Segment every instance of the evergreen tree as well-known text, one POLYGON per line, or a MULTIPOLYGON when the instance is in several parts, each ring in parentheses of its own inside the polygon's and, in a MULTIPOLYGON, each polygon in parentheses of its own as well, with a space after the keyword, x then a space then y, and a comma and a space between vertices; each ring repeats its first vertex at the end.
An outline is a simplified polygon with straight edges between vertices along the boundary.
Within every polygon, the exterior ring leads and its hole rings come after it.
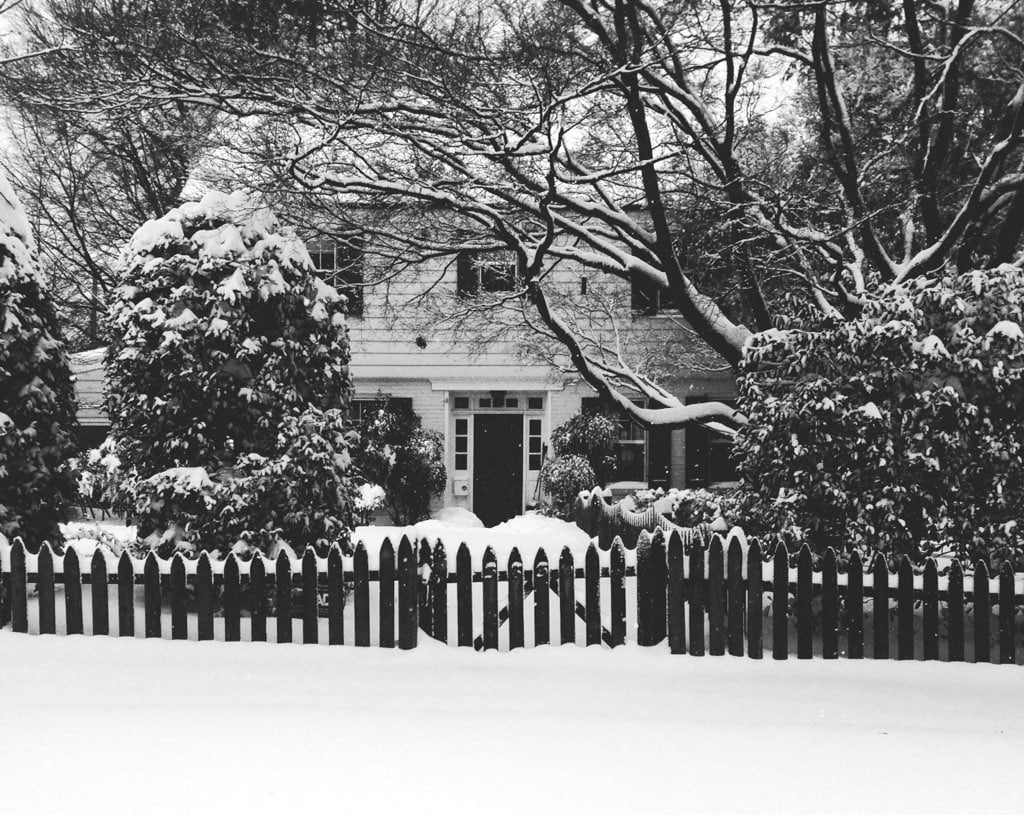
POLYGON ((278 232, 275 218, 240 194, 209 194, 197 203, 189 203, 141 226, 127 246, 123 278, 112 311, 113 340, 108 351, 109 407, 118 453, 127 471, 126 498, 138 514, 141 536, 166 549, 187 542, 205 549, 228 549, 242 540, 265 550, 280 540, 300 549, 311 543, 345 542, 352 523, 345 416, 351 389, 348 368, 349 354, 342 297, 317 276, 305 247, 292 233, 278 232))
POLYGON ((57 523, 67 519, 70 505, 76 493, 75 481, 65 462, 74 449, 75 399, 67 356, 54 309, 47 296, 46 288, 35 267, 33 245, 28 220, 6 178, 0 173, 0 532, 10 538, 21 536, 31 548, 46 540, 56 542, 63 540, 57 523))

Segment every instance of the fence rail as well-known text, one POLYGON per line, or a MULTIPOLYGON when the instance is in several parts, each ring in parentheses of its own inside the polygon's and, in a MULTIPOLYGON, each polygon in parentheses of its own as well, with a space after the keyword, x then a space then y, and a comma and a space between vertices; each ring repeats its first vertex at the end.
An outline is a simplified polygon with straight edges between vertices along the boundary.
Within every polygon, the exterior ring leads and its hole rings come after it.
POLYGON ((766 559, 758 546, 733 533, 727 541, 713 534, 706 548, 696 536, 688 544, 678 530, 667 536, 642 532, 632 552, 617 537, 605 553, 591 543, 578 566, 568 547, 552 562, 541 547, 527 561, 513 548, 503 570, 489 547, 476 568, 468 546, 460 545, 452 562, 444 545, 402 539, 397 549, 385 539, 373 570, 363 543, 350 558, 334 547, 325 559, 309 550, 299 562, 289 558, 213 561, 205 554, 188 563, 180 555, 167 562, 150 553, 142 562, 125 553, 113 561, 97 550, 84 569, 74 548, 57 557, 46 545, 33 557, 18 541, 3 553, 1 619, 17 632, 30 631, 29 608, 36 608, 39 633, 57 633, 57 587, 63 588, 65 633, 84 634, 86 610, 91 613, 90 634, 107 636, 111 632, 110 586, 115 593, 119 636, 135 635, 135 616, 141 613, 145 637, 162 637, 168 610, 171 638, 187 639, 191 625, 199 640, 214 639, 214 617, 223 618, 224 640, 241 640, 241 619, 249 619, 249 640, 266 641, 271 622, 278 642, 293 641, 292 618, 301 620, 301 642, 320 642, 323 619, 329 644, 371 645, 371 618, 377 617, 376 642, 383 647, 416 648, 421 633, 447 643, 451 614, 455 644, 482 649, 499 648, 499 628, 506 627, 508 648, 524 647, 531 617, 534 645, 560 642, 615 647, 630 641, 649 646, 667 641, 672 653, 788 658, 885 658, 1015 663, 1019 652, 1018 606, 1024 603, 1024 579, 1007 566, 992 576, 983 560, 968 574, 955 559, 942 574, 933 559, 918 573, 907 558, 900 558, 894 574, 883 555, 864 565, 855 553, 844 571, 831 548, 816 566, 806 546, 794 558, 781 546, 766 559), (89 605, 82 604, 84 586, 90 587, 89 605), (376 602, 371 609, 371 583, 376 589, 376 602), (350 626, 344 610, 351 603, 350 626))

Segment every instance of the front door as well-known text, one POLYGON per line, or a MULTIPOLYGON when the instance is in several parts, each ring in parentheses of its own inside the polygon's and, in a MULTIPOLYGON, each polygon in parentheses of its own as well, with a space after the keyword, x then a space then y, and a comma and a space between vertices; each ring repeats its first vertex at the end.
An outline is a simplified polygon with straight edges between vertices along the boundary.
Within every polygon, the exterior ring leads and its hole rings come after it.
POLYGON ((520 514, 522 509, 523 479, 523 415, 476 414, 474 418, 473 469, 473 511, 488 528, 520 514))

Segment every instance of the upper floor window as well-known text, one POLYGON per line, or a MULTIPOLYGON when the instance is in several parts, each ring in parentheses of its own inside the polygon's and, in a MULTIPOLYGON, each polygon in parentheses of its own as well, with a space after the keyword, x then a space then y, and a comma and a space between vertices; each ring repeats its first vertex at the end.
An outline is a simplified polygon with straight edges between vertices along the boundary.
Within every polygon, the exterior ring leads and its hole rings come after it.
POLYGON ((512 292, 521 284, 521 275, 516 253, 510 250, 480 251, 463 250, 456 257, 457 279, 457 291, 460 296, 474 296, 480 292, 512 292))
POLYGON ((668 289, 661 288, 643 279, 631 278, 631 308, 636 313, 651 315, 668 310, 678 310, 679 304, 668 289))
POLYGON ((308 248, 315 267, 326 282, 347 298, 346 314, 360 316, 363 312, 363 293, 364 275, 363 271, 364 241, 360 236, 352 236, 340 241, 331 239, 320 239, 310 242, 308 248))

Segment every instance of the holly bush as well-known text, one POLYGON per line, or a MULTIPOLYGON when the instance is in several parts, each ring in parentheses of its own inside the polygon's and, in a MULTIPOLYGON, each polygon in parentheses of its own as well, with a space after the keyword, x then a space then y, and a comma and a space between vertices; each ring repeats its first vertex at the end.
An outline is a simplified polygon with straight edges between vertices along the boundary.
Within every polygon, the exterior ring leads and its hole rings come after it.
POLYGON ((744 526, 772 540, 783 540, 794 547, 806 542, 819 553, 827 546, 910 556, 915 562, 936 554, 989 559, 994 567, 1005 561, 1024 567, 1024 271, 1006 263, 997 268, 892 286, 879 299, 868 302, 859 318, 813 331, 777 330, 754 335, 748 345, 739 384, 741 408, 750 421, 739 433, 736 448, 743 488, 738 507, 744 526))

